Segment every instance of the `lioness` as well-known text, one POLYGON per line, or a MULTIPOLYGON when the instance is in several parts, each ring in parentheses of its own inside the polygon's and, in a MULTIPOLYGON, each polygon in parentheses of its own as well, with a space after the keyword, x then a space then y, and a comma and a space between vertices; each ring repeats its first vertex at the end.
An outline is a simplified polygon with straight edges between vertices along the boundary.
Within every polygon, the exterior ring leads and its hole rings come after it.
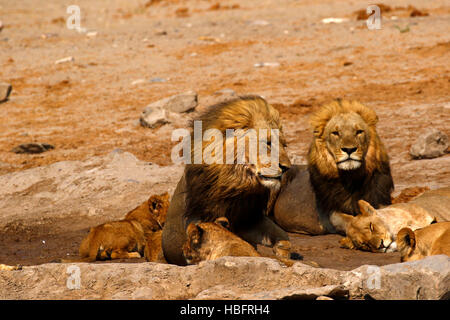
POLYGON ((414 231, 409 228, 404 228, 400 230, 397 236, 397 242, 398 248, 401 254, 401 262, 413 261, 421 259, 427 256, 443 254, 450 256, 450 222, 443 222, 437 223, 431 225, 414 231))
POLYGON ((161 195, 154 195, 141 205, 128 213, 123 220, 110 222, 91 228, 89 234, 82 242, 79 249, 79 254, 83 261, 91 262, 96 260, 119 259, 139 258, 144 255, 144 250, 147 245, 161 246, 158 243, 152 244, 152 242, 148 243, 147 238, 152 236, 152 233, 161 230, 164 224, 168 206, 169 195, 166 193, 161 195))
POLYGON ((313 140, 310 147, 308 157, 308 166, 292 166, 283 178, 281 191, 274 208, 274 220, 285 230, 291 232, 304 233, 313 235, 338 232, 330 219, 330 215, 335 212, 356 215, 360 213, 357 201, 363 199, 376 208, 391 204, 391 196, 394 186, 390 170, 389 159, 384 146, 376 131, 377 116, 375 112, 357 101, 337 100, 322 106, 311 118, 311 122, 314 132, 313 140))
POLYGON ((187 264, 182 248, 186 241, 186 228, 193 222, 212 222, 219 217, 225 217, 229 220, 231 231, 253 245, 260 244, 272 246, 281 241, 289 241, 288 234, 275 224, 267 215, 280 188, 282 175, 291 165, 285 149, 285 143, 278 111, 262 98, 255 96, 248 96, 225 102, 212 107, 198 119, 202 125, 201 138, 208 129, 216 129, 224 138, 208 143, 198 141, 198 145, 192 143, 191 153, 194 158, 191 164, 187 164, 183 175, 178 184, 170 203, 166 224, 163 230, 162 243, 165 258, 169 263, 183 265, 187 264), (249 148, 245 148, 243 163, 237 162, 236 141, 248 141, 245 135, 237 135, 239 128, 245 133, 250 133, 249 129, 255 129, 257 141, 262 141, 262 128, 270 135, 263 143, 269 158, 273 147, 278 149, 278 163, 264 163, 258 153, 255 163, 250 162, 249 148), (206 163, 204 159, 200 159, 201 164, 195 162, 195 155, 199 145, 203 155, 214 146, 220 146, 223 151, 223 162, 206 163), (279 143, 272 145, 271 129, 278 130, 279 143), (230 143, 235 147, 231 154, 234 164, 227 164, 230 143), (228 136, 228 129, 234 129, 236 135, 228 136))
POLYGON ((435 222, 450 221, 450 188, 443 188, 441 189, 427 191, 418 197, 406 203, 398 203, 376 210, 367 202, 360 200, 359 203, 361 214, 355 217, 350 215, 334 213, 332 217, 333 223, 340 230, 346 233, 346 237, 340 240, 342 248, 358 249, 375 252, 391 252, 397 250, 396 236, 400 229, 407 227, 413 230, 425 227, 435 222))

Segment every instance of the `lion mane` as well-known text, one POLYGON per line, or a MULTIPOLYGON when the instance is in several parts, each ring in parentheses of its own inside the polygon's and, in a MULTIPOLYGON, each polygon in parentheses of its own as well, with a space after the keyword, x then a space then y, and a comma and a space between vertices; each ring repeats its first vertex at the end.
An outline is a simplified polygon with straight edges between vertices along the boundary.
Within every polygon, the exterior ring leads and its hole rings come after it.
POLYGON ((374 111, 359 102, 338 99, 321 107, 311 118, 310 122, 313 128, 314 135, 308 156, 308 168, 312 185, 315 191, 318 208, 329 214, 333 211, 339 211, 355 215, 360 213, 357 201, 362 199, 370 203, 373 207, 377 208, 381 205, 391 205, 391 199, 390 195, 393 190, 394 186, 390 170, 389 159, 386 150, 377 133, 376 128, 378 117, 374 111), (335 161, 327 149, 324 134, 325 127, 331 119, 337 115, 347 113, 357 113, 369 127, 369 138, 367 151, 360 168, 353 170, 339 170, 335 161))
MULTIPOLYGON (((247 226, 258 218, 261 212, 266 212, 269 201, 278 190, 271 190, 261 185, 257 180, 256 176, 248 172, 249 168, 244 164, 236 164, 236 151, 234 155, 235 164, 224 165, 220 164, 192 164, 186 165, 185 174, 189 187, 187 191, 187 210, 184 216, 189 220, 200 220, 204 222, 211 222, 220 217, 226 217, 230 220, 231 231, 243 226, 247 226)), ((208 112, 202 115, 198 120, 202 122, 202 133, 209 129, 218 129, 224 137, 227 129, 258 129, 258 122, 264 122, 274 128, 281 130, 280 118, 277 110, 271 106, 263 99, 257 96, 245 96, 232 101, 223 102, 210 108, 208 112)), ((202 143, 202 152, 207 147, 208 143, 202 143)), ((194 144, 192 144, 191 153, 193 158, 194 150, 194 144)), ((285 144, 282 136, 280 134, 280 143, 285 144)), ((224 141, 223 149, 225 154, 226 146, 224 141)))
MULTIPOLYGON (((193 223, 213 222, 223 216, 230 222, 230 231, 253 245, 260 244, 275 246, 281 241, 288 241, 288 235, 267 216, 281 187, 281 176, 291 165, 287 155, 278 111, 259 96, 245 96, 210 107, 208 111, 198 118, 202 126, 201 136, 196 138, 194 121, 191 143, 191 157, 195 160, 196 152, 200 147, 202 152, 213 143, 222 143, 220 150, 214 149, 215 160, 219 160, 223 156, 225 161, 215 161, 210 163, 194 161, 190 164, 186 164, 185 169, 172 198, 165 226, 163 230, 162 243, 165 258, 170 263, 186 266, 187 262, 183 254, 182 248, 186 241, 186 228, 193 223), (278 162, 275 169, 271 166, 268 170, 266 164, 257 156, 256 163, 246 161, 237 163, 236 141, 247 138, 246 134, 251 130, 265 129, 267 133, 267 150, 272 150, 271 139, 271 129, 279 130, 279 145, 278 162), (207 129, 214 129, 220 131, 222 139, 203 140, 207 129), (234 163, 226 162, 227 149, 228 142, 233 142, 234 163), (244 136, 237 134, 233 137, 227 136, 227 129, 239 129, 245 132, 244 136), (200 145, 196 139, 202 139, 200 145)), ((246 148, 244 156, 249 156, 246 148)))

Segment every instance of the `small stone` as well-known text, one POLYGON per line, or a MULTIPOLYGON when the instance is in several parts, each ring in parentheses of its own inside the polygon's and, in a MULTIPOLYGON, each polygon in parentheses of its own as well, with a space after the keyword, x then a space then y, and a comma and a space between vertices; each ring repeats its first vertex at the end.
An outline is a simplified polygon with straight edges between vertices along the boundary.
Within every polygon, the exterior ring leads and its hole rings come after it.
POLYGON ((0 103, 7 101, 10 94, 12 90, 12 88, 11 84, 7 83, 0 83, 0 103))
POLYGON ((315 299, 318 300, 334 300, 334 299, 327 296, 319 296, 315 299))
POLYGON ((224 89, 214 92, 216 93, 213 94, 218 95, 223 95, 236 96, 236 92, 234 90, 230 89, 226 89, 228 88, 224 89))
POLYGON ((46 143, 41 143, 43 144, 37 143, 29 143, 27 144, 22 144, 12 149, 11 152, 13 152, 19 154, 36 154, 45 152, 49 150, 54 149, 54 146, 46 143))
POLYGON ((415 159, 422 159, 424 158, 429 159, 436 158, 445 154, 449 146, 449 139, 447 135, 437 129, 433 128, 421 134, 419 137, 411 147, 410 152, 411 156, 415 159))
POLYGON ((1 32, 4 26, 1 20, 0 23, 0 30, 1 32))
POLYGON ((55 60, 55 64, 59 64, 69 62, 73 62, 75 60, 74 57, 70 56, 69 57, 63 58, 56 61, 55 60))
POLYGON ((150 82, 153 83, 162 83, 167 81, 166 79, 157 77, 155 78, 150 79, 150 82))
POLYGON ((266 26, 270 24, 268 21, 264 20, 256 20, 251 23, 253 25, 262 26, 266 26))
POLYGON ((145 79, 138 79, 136 80, 131 83, 132 85, 136 85, 141 84, 147 82, 145 79))
POLYGON ((86 36, 89 37, 96 37, 98 33, 97 31, 90 31, 86 33, 86 36))
POLYGON ((277 67, 281 65, 277 62, 260 62, 262 63, 258 63, 254 64, 255 69, 256 68, 269 67, 277 67))
POLYGON ((156 36, 163 36, 167 35, 167 31, 163 30, 157 30, 155 33, 156 36))
POLYGON ((142 113, 140 117, 140 122, 141 126, 151 128, 156 128, 168 123, 169 123, 168 117, 167 116, 167 112, 164 108, 152 106, 147 106, 142 113))

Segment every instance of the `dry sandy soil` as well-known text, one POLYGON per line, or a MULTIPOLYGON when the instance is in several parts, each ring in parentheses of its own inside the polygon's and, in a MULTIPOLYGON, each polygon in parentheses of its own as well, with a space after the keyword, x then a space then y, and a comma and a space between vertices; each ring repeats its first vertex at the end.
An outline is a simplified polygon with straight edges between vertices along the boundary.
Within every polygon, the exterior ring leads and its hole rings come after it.
MULTIPOLYGON (((380 119, 378 130, 388 149, 397 193, 406 187, 423 186, 434 188, 450 185, 450 155, 430 160, 410 160, 409 149, 422 130, 433 126, 450 135, 450 4, 448 0, 420 1, 388 1, 391 11, 383 13, 382 30, 368 30, 364 20, 357 20, 357 11, 366 9, 367 1, 329 0, 289 0, 233 1, 181 0, 47 1, 35 0, 13 1, 0 0, 0 18, 4 26, 0 33, 0 81, 12 83, 13 89, 9 102, 0 104, 0 175, 66 160, 84 160, 120 148, 136 155, 139 159, 163 165, 170 165, 170 134, 177 124, 151 129, 140 127, 138 121, 141 110, 150 102, 192 89, 199 93, 199 106, 192 116, 219 98, 213 94, 221 89, 233 89, 239 94, 259 94, 278 107, 282 115, 290 153, 295 162, 303 164, 311 136, 307 118, 322 102, 339 97, 359 100, 375 109, 380 119), (27 142, 43 142, 53 144, 56 149, 37 155, 20 155, 10 152, 13 147, 27 142), (81 9, 81 24, 89 33, 82 33, 66 28, 67 7, 76 3, 81 9), (342 23, 323 24, 321 20, 330 17, 348 18, 342 23), (253 65, 262 62, 277 62, 279 66, 258 68, 253 65), (74 62, 55 64, 57 59, 73 56, 74 62), (162 77, 166 82, 135 81, 141 79, 149 80, 162 77), (416 7, 421 14, 411 17, 413 10, 409 5, 416 7)), ((75 255, 79 244, 89 227, 104 221, 74 217, 39 226, 11 226, 0 233, 0 262, 10 264, 40 264, 68 254, 75 255), (48 242, 44 251, 40 242, 43 238, 48 242)), ((348 270, 363 264, 386 264, 400 261, 397 254, 375 254, 339 249, 337 235, 314 237, 293 235, 294 248, 307 259, 316 261, 323 266, 348 270)))

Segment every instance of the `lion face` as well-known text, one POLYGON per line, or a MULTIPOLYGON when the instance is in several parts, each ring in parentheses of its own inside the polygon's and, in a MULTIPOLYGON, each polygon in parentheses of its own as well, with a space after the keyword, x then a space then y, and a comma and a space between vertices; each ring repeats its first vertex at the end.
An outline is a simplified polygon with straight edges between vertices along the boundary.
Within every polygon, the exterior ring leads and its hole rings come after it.
POLYGON ((327 150, 333 158, 339 170, 354 170, 360 167, 364 158, 367 153, 370 139, 370 134, 368 126, 361 117, 361 116, 353 112, 349 113, 339 114, 330 119, 324 130, 324 138, 327 150))
POLYGON ((322 106, 317 112, 313 114, 310 121, 314 131, 314 138, 309 151, 309 165, 318 169, 321 175, 331 178, 336 178, 340 176, 339 171, 348 171, 357 170, 361 167, 365 174, 370 174, 375 170, 377 170, 386 165, 389 161, 385 148, 376 132, 376 126, 378 118, 375 112, 371 109, 356 101, 338 100, 322 106))
POLYGON ((363 200, 359 200, 358 203, 361 211, 360 215, 353 217, 347 226, 346 237, 341 242, 342 245, 347 248, 356 249, 373 252, 390 252, 395 251, 396 247, 395 239, 383 222, 376 214, 376 210, 370 204, 363 200))
POLYGON ((243 186, 247 189, 263 187, 278 191, 281 185, 281 178, 283 173, 288 170, 291 164, 286 151, 286 143, 282 129, 278 111, 263 99, 259 97, 242 97, 234 101, 215 107, 200 119, 202 123, 202 136, 205 141, 193 145, 192 153, 195 157, 196 148, 201 148, 203 156, 203 167, 209 177, 218 177, 214 182, 219 184, 223 182, 229 187, 243 186), (230 149, 233 149, 231 162, 228 157, 230 149), (230 130, 234 132, 228 136, 230 130))

